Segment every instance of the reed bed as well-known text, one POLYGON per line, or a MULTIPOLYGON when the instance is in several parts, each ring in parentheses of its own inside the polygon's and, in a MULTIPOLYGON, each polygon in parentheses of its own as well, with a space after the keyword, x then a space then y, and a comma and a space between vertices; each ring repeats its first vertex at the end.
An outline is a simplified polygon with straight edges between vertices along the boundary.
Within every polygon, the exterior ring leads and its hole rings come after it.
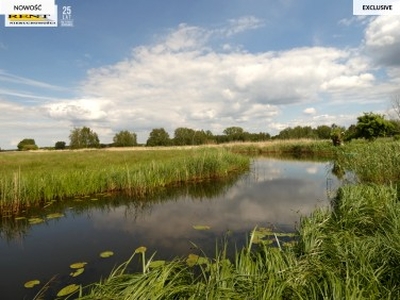
POLYGON ((253 142, 233 143, 221 145, 221 146, 235 153, 243 153, 256 155, 263 154, 282 154, 280 155, 288 154, 294 157, 310 156, 327 157, 331 158, 335 152, 335 148, 330 140, 297 139, 291 140, 274 140, 263 142, 253 142))
POLYGON ((335 164, 344 170, 350 170, 356 174, 360 182, 364 182, 382 184, 396 183, 400 181, 400 141, 379 140, 374 142, 359 142, 355 141, 347 144, 343 147, 338 147, 336 154, 335 164))
POLYGON ((152 151, 126 151, 122 152, 110 151, 76 151, 31 153, 1 153, 0 162, 2 166, 0 173, 0 215, 15 214, 31 206, 39 206, 53 200, 61 200, 73 197, 113 191, 123 191, 132 196, 138 197, 151 194, 157 189, 172 185, 177 185, 183 182, 204 180, 226 176, 232 172, 245 171, 249 166, 249 158, 231 153, 223 149, 201 148, 191 149, 152 151))

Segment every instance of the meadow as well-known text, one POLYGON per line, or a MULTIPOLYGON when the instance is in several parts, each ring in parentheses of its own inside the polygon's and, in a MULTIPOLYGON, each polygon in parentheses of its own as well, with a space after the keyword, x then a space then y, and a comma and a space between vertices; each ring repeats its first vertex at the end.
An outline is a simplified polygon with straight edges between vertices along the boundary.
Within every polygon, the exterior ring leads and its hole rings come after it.
POLYGON ((398 189, 400 158, 400 142, 383 140, 371 143, 355 141, 334 150, 335 161, 343 170, 356 172, 358 182, 341 186, 330 208, 316 209, 310 216, 303 216, 293 239, 288 241, 283 235, 264 228, 257 228, 249 234, 247 246, 236 250, 234 257, 227 257, 227 248, 233 246, 226 242, 218 243, 214 254, 202 253, 200 244, 189 256, 169 261, 157 261, 156 256, 145 254, 145 247, 136 250, 126 262, 115 269, 108 278, 89 286, 77 288, 78 292, 72 296, 81 299, 341 299, 400 299, 400 264, 400 196, 398 189), (142 264, 142 273, 129 273, 129 264, 142 264))
POLYGON ((209 148, 200 148, 192 149, 179 149, 120 151, 94 150, 79 151, 7 152, 0 153, 0 215, 4 216, 18 214, 31 207, 37 207, 44 206, 54 201, 98 193, 122 191, 133 197, 143 197, 165 187, 193 181, 208 180, 213 178, 224 177, 233 172, 240 172, 248 169, 250 161, 248 157, 237 155, 223 149, 209 148))

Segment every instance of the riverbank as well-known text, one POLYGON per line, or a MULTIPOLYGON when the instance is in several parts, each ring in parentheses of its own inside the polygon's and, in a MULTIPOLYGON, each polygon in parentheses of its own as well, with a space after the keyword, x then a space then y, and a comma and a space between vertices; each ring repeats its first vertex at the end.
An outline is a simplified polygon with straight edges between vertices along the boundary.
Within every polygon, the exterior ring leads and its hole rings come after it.
POLYGON ((220 177, 224 177, 233 172, 240 172, 249 169, 250 158, 232 153, 223 149, 198 147, 194 149, 179 149, 123 151, 110 151, 98 150, 76 151, 18 152, 1 153, 0 158, 1 169, 0 174, 0 215, 15 215, 30 207, 44 206, 52 201, 61 201, 68 198, 106 192, 122 191, 132 196, 139 197, 148 195, 161 188, 186 182, 200 181, 220 177))

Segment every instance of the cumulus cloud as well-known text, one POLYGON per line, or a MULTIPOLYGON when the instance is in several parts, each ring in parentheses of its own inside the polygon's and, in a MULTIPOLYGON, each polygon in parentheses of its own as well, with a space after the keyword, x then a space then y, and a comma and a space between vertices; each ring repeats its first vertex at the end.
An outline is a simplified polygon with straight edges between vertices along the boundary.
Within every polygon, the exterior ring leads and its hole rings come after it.
POLYGON ((95 100, 85 99, 74 101, 68 101, 51 104, 45 106, 50 117, 57 119, 69 119, 73 121, 98 121, 106 119, 107 115, 106 111, 101 107, 107 102, 100 99, 95 100))
POLYGON ((378 64, 383 64, 381 65, 400 67, 400 20, 398 16, 380 16, 373 19, 368 25, 365 31, 365 43, 366 51, 371 54, 378 64))
MULTIPOLYGON (((134 130, 149 130, 161 126, 170 131, 180 126, 221 131, 226 127, 234 124, 265 131, 269 122, 273 128, 273 119, 281 113, 280 106, 301 103, 308 103, 319 100, 321 93, 344 92, 373 85, 375 78, 368 70, 368 63, 356 52, 349 50, 342 50, 331 47, 307 47, 291 49, 286 51, 272 51, 253 53, 227 48, 222 53, 211 47, 208 42, 216 31, 182 24, 177 28, 153 45, 146 45, 134 48, 130 57, 116 64, 89 70, 86 81, 82 83, 82 91, 87 95, 85 99, 50 104, 46 107, 50 116, 54 118, 65 118, 71 120, 106 120, 112 128, 121 127, 125 124, 134 130)), ((231 22, 231 33, 261 26, 261 21, 252 17, 247 17, 231 22)), ((305 114, 313 115, 312 111, 306 109, 305 114)))
POLYGON ((311 108, 307 108, 303 110, 303 113, 306 115, 315 115, 316 113, 316 109, 312 107, 311 108))

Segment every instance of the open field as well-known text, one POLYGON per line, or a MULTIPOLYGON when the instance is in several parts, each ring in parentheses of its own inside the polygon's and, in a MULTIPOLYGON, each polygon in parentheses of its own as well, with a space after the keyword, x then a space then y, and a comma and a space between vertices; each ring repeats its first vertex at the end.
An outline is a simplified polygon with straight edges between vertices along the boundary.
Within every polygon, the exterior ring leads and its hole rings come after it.
POLYGON ((124 191, 133 196, 143 196, 151 193, 156 189, 189 181, 206 180, 211 178, 227 176, 231 172, 239 172, 249 168, 249 158, 234 154, 222 149, 213 149, 197 148, 195 149, 172 149, 145 151, 111 151, 97 150, 75 151, 14 152, 8 152, 0 153, 0 211, 2 215, 17 213, 28 207, 43 205, 50 201, 97 193, 115 191, 124 191))

